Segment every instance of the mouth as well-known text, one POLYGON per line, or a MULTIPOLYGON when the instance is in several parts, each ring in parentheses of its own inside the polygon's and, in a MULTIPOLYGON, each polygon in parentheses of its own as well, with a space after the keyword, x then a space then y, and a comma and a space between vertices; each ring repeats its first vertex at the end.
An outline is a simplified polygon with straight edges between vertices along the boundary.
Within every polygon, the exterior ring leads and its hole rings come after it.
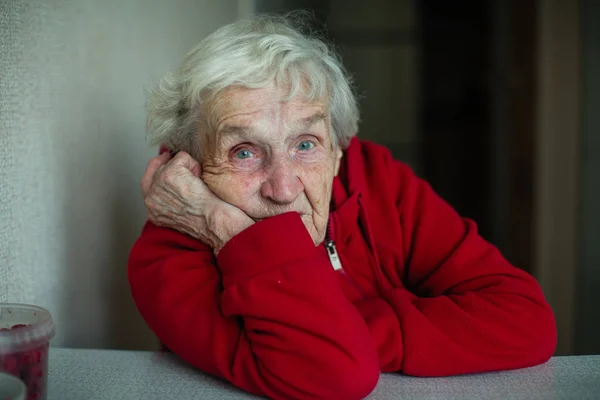
POLYGON ((290 210, 291 211, 286 211, 276 214, 274 214, 266 216, 261 216, 260 218, 256 217, 250 217, 256 222, 257 222, 279 215, 290 212, 295 212, 299 214, 301 218, 311 215, 307 213, 290 210))

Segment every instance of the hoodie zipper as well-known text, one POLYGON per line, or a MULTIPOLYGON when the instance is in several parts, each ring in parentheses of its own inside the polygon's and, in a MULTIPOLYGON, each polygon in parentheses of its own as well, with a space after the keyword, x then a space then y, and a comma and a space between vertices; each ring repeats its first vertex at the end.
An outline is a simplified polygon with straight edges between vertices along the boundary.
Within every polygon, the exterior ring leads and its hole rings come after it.
POLYGON ((330 216, 328 222, 326 235, 325 246, 329 258, 334 270, 339 271, 343 271, 343 268, 333 238, 333 225, 332 216, 330 216))
POLYGON ((346 272, 343 267, 333 239, 333 219, 330 214, 326 234, 326 239, 324 244, 329 258, 334 270, 340 272, 341 274, 360 295, 364 300, 365 296, 363 291, 360 287, 346 272))
POLYGON ((334 270, 339 271, 345 272, 342 267, 341 262, 339 258, 335 244, 333 240, 328 240, 325 245, 330 261, 334 269, 334 270))

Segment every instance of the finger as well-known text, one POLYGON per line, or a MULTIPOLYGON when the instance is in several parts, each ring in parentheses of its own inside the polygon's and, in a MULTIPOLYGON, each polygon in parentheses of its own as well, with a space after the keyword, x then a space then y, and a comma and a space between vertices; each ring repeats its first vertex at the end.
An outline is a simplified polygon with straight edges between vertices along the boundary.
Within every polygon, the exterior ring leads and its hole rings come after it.
POLYGON ((168 162, 171 157, 172 157, 171 153, 167 151, 168 152, 161 152, 157 157, 163 161, 163 163, 164 163, 168 162))
POLYGON ((182 166, 195 174, 195 171, 200 172, 200 166, 199 162, 194 159, 193 157, 186 152, 181 151, 171 160, 170 164, 174 166, 177 165, 182 166))
POLYGON ((162 153, 160 156, 154 157, 149 161, 145 172, 141 180, 141 185, 144 196, 146 196, 148 193, 152 184, 155 175, 160 168, 167 163, 170 157, 169 153, 162 153))

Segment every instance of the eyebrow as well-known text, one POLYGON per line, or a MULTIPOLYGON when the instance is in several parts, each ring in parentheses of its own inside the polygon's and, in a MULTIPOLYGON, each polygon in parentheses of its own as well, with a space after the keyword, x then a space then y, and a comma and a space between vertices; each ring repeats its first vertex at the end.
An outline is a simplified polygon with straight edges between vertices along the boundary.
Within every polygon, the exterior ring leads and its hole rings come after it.
POLYGON ((227 125, 225 125, 225 126, 218 130, 218 135, 221 136, 236 135, 243 136, 248 135, 252 132, 252 128, 247 126, 227 125))
POLYGON ((303 118, 293 122, 292 124, 303 128, 304 129, 311 127, 316 124, 322 121, 326 120, 326 115, 322 112, 318 112, 310 116, 303 118))
MULTIPOLYGON (((307 117, 302 118, 292 122, 290 125, 296 130, 304 130, 309 128, 313 126, 322 121, 326 120, 326 114, 320 111, 316 113, 307 117)), ((226 124, 222 128, 218 130, 218 135, 221 136, 234 135, 243 136, 247 136, 251 134, 253 130, 253 128, 249 126, 231 125, 226 124)))

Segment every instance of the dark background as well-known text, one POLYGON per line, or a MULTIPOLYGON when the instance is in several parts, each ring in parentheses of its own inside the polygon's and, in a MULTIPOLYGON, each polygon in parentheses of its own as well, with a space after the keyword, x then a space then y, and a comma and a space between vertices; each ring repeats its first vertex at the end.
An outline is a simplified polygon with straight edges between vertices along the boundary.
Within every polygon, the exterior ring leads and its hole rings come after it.
POLYGON ((475 220, 483 237, 495 244, 512 263, 534 275, 540 282, 556 314, 559 328, 559 354, 600 352, 600 251, 600 162, 595 159, 600 148, 599 116, 600 29, 594 27, 593 18, 600 19, 600 2, 588 1, 491 0, 487 1, 395 0, 361 1, 259 0, 255 2, 256 12, 284 12, 296 9, 310 10, 315 16, 315 26, 338 48, 359 92, 362 117, 358 137, 387 145, 397 158, 407 163, 462 215, 475 220))

